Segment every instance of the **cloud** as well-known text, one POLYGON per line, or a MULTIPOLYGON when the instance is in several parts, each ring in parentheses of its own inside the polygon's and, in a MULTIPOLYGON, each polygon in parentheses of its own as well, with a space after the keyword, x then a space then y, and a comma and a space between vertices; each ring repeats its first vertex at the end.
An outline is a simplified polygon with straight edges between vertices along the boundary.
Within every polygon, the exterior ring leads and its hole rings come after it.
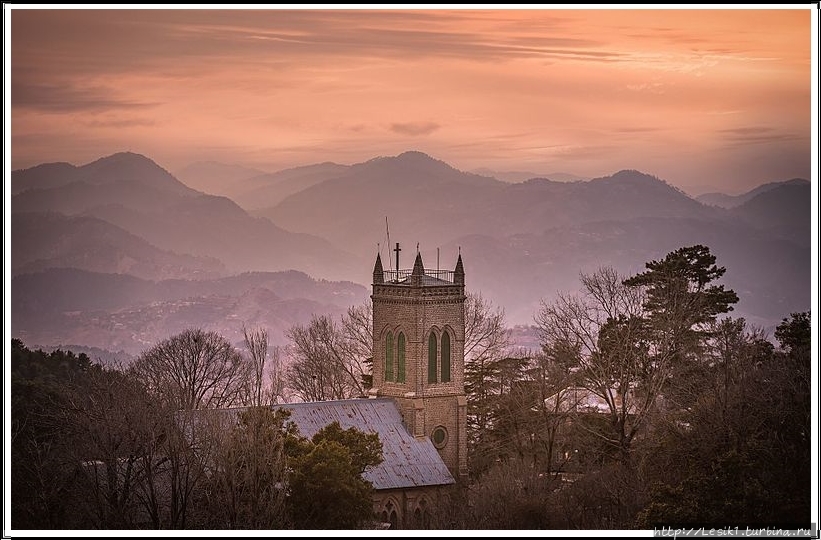
POLYGON ((76 88, 68 85, 34 84, 27 84, 12 80, 11 89, 11 102, 13 107, 19 107, 54 113, 89 112, 99 112, 114 109, 132 109, 152 107, 158 104, 115 98, 113 90, 103 87, 76 88))
POLYGON ((407 123, 394 123, 390 125, 390 130, 396 133, 403 135, 415 136, 428 135, 439 129, 441 126, 434 122, 409 122, 407 123))
POLYGON ((625 85, 628 90, 636 92, 647 92, 660 95, 665 93, 664 84, 660 82, 654 82, 650 83, 630 84, 625 85))
POLYGON ((560 169, 588 175, 621 168, 648 169, 642 163, 659 164, 666 144, 707 152, 714 143, 720 153, 764 152, 766 143, 809 150, 810 10, 715 10, 415 9, 101 9, 15 9, 11 20, 12 160, 16 162, 35 151, 34 140, 21 147, 21 137, 42 133, 41 153, 75 162, 70 151, 89 159, 92 145, 99 154, 113 153, 112 142, 136 141, 162 157, 200 155, 223 146, 261 163, 273 159, 284 168, 313 162, 318 155, 341 162, 361 162, 375 155, 401 153, 409 140, 433 144, 460 167, 560 169), (633 147, 641 148, 641 158, 626 158, 633 147))
POLYGON ((743 136, 748 136, 752 134, 760 134, 770 132, 774 130, 771 127, 755 126, 748 127, 730 128, 719 130, 722 133, 727 133, 732 135, 743 136))
POLYGON ((325 61, 329 58, 384 59, 405 60, 438 58, 463 59, 483 62, 537 57, 596 61, 611 60, 621 57, 608 44, 577 33, 578 29, 572 22, 543 11, 533 11, 531 15, 515 11, 409 10, 287 10, 273 9, 251 10, 17 10, 13 19, 12 63, 52 74, 59 73, 65 76, 94 76, 98 74, 191 70, 193 65, 209 70, 221 65, 253 65, 288 64, 296 67, 303 66, 307 59, 325 61))
POLYGON ((809 133, 805 135, 800 135, 793 133, 778 132, 777 130, 771 127, 761 126, 750 126, 746 127, 731 128, 719 130, 719 133, 723 134, 724 138, 732 146, 751 144, 769 143, 785 141, 803 140, 809 138, 809 133))
POLYGON ((664 129, 660 127, 627 127, 615 128, 614 131, 621 133, 646 133, 662 131, 664 129))
POLYGON ((447 57, 487 61, 508 58, 540 56, 575 56, 595 60, 618 55, 612 52, 589 50, 604 44, 591 38, 564 35, 557 29, 558 23, 567 23, 566 19, 534 12, 542 27, 527 27, 528 17, 511 11, 469 12, 457 10, 388 11, 382 10, 334 11, 314 10, 298 10, 294 11, 264 10, 249 15, 243 12, 231 11, 221 14, 219 19, 198 16, 190 24, 175 22, 169 26, 172 32, 198 41, 227 44, 249 52, 261 42, 266 42, 266 51, 291 55, 344 56, 394 58, 447 57), (550 33, 543 30, 545 25, 553 29, 550 33), (486 31, 490 24, 495 31, 486 31), (508 26, 499 23, 508 20, 508 26))
POLYGON ((147 127, 156 125, 155 121, 147 119, 135 118, 130 118, 128 119, 118 119, 94 120, 84 121, 83 124, 89 127, 113 128, 136 127, 147 127))

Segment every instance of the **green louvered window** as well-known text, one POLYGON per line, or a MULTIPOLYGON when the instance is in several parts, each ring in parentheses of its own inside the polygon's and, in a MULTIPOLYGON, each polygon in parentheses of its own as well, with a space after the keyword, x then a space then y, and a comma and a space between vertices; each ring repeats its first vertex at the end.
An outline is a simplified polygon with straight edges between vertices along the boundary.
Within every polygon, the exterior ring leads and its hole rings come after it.
POLYGON ((397 382, 401 383, 405 383, 405 338, 404 333, 400 332, 397 339, 397 382))
POLYGON ((451 352, 449 335, 447 332, 443 332, 442 336, 441 351, 441 373, 440 382, 449 382, 451 379, 451 359, 450 350, 451 352))
POLYGON ((385 348, 385 381, 394 381, 394 363, 393 340, 393 336, 392 332, 388 332, 386 337, 385 348))
POLYGON ((429 337, 428 352, 428 383, 437 383, 437 341, 435 333, 431 332, 429 337))

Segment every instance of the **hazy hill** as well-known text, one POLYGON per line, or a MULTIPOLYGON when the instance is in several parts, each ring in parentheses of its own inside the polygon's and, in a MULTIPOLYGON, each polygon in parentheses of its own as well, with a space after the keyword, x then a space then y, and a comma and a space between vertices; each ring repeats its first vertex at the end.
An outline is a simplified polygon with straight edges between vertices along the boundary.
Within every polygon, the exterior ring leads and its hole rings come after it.
POLYGON ((179 170, 174 172, 175 177, 191 188, 205 193, 224 196, 234 199, 237 192, 237 186, 243 184, 246 179, 266 174, 266 172, 258 169, 232 164, 227 164, 214 161, 200 161, 191 164, 179 170))
POLYGON ((484 205, 480 214, 499 214, 493 221, 492 230, 511 234, 543 231, 549 228, 571 226, 593 221, 632 219, 638 217, 696 217, 705 219, 715 217, 716 212, 702 205, 674 187, 655 177, 634 170, 623 170, 610 176, 572 183, 551 181, 544 179, 532 179, 523 183, 509 186, 497 197, 483 201, 484 205))
MULTIPOLYGON (((737 292, 741 300, 731 316, 744 316, 753 324, 771 328, 791 312, 810 309, 811 270, 809 249, 787 241, 775 234, 752 230, 744 224, 725 219, 719 220, 645 217, 630 220, 591 222, 571 227, 552 228, 540 233, 521 234, 500 238, 475 235, 460 238, 443 248, 443 252, 451 253, 460 245, 469 289, 481 291, 497 305, 504 306, 511 322, 531 324, 541 299, 553 300, 558 292, 569 292, 579 290, 579 272, 591 273, 604 266, 612 266, 627 276, 642 272, 646 262, 663 258, 667 253, 683 246, 701 244, 709 246, 717 258, 717 263, 728 270, 721 281, 737 292)), ((423 253, 425 264, 431 266, 436 254, 423 253)))
POLYGON ((320 182, 342 175, 349 167, 344 165, 328 162, 286 169, 271 173, 256 169, 210 161, 204 161, 191 164, 177 172, 177 177, 187 185, 206 193, 228 197, 245 209, 252 211, 273 206, 288 196, 320 182))
POLYGON ((213 278, 225 274, 225 266, 215 259, 178 254, 158 249, 143 239, 103 220, 85 216, 68 216, 53 212, 25 212, 13 214, 11 218, 11 267, 12 275, 54 268, 74 268, 96 272, 129 274, 146 279, 155 280, 175 278, 213 278))
POLYGON ((12 172, 12 184, 25 184, 26 179, 36 178, 39 184, 53 186, 22 190, 12 197, 12 212, 56 212, 68 215, 92 216, 104 220, 146 240, 160 249, 221 260, 229 271, 301 269, 322 277, 350 277, 352 269, 350 256, 323 240, 306 234, 296 234, 284 230, 265 219, 251 217, 235 203, 227 198, 207 195, 187 187, 149 159, 137 154, 123 152, 74 169, 62 167, 50 168, 58 177, 47 181, 44 175, 23 174, 21 180, 17 171, 12 172), (68 177, 60 177, 59 173, 68 171, 68 177))
POLYGON ((739 195, 732 195, 716 192, 699 195, 696 199, 704 204, 726 208, 733 208, 745 203, 758 195, 766 192, 783 185, 796 185, 809 184, 806 179, 794 179, 782 182, 772 182, 761 185, 749 191, 739 195))
POLYGON ((568 173, 558 172, 546 174, 542 174, 526 171, 498 171, 486 168, 479 168, 469 172, 481 175, 495 178, 506 182, 515 183, 522 182, 534 178, 546 178, 554 181, 567 182, 590 180, 588 178, 568 173))
POLYGON ((63 162, 41 164, 30 168, 17 170, 13 172, 10 184, 10 193, 14 195, 28 189, 50 189, 68 183, 75 181, 81 176, 77 167, 71 164, 63 162))
POLYGON ((252 217, 234 201, 190 189, 147 158, 134 154, 117 154, 82 167, 54 163, 12 172, 12 269, 12 325, 26 343, 42 345, 73 343, 113 350, 134 351, 177 330, 197 324, 224 331, 237 340, 241 322, 257 322, 276 330, 278 339, 291 324, 307 321, 311 313, 340 312, 366 298, 378 242, 386 269, 393 266, 392 244, 402 243, 401 268, 410 268, 417 241, 427 268, 452 268, 461 246, 469 290, 480 292, 506 310, 510 324, 530 324, 542 298, 577 289, 579 273, 610 265, 629 275, 643 270, 645 263, 686 245, 707 244, 727 271, 724 282, 742 297, 734 316, 745 316, 753 323, 770 329, 788 314, 810 308, 809 182, 794 179, 761 190, 733 210, 704 205, 660 179, 631 169, 591 180, 566 182, 537 178, 513 184, 459 170, 417 151, 348 166, 321 163, 237 181, 250 189, 245 205, 288 196, 262 212, 267 218, 252 217), (174 276, 193 278, 222 269, 236 276, 219 279, 162 279, 174 276), (245 273, 298 268, 305 273, 245 273), (386 246, 386 216, 389 221, 391 246, 386 246))
POLYGON ((141 155, 132 153, 118 153, 79 167, 54 164, 11 172, 12 191, 18 193, 12 197, 12 212, 51 211, 63 213, 67 215, 81 213, 97 206, 114 203, 126 204, 130 208, 146 211, 165 209, 183 199, 197 197, 200 193, 187 187, 151 160, 141 155))
POLYGON ((467 174, 418 152, 408 152, 392 158, 376 158, 367 162, 351 166, 343 176, 325 181, 292 195, 273 208, 260 213, 281 226, 327 238, 337 245, 344 245, 362 255, 375 253, 376 243, 385 239, 385 218, 388 216, 391 230, 413 232, 413 237, 404 236, 406 241, 444 241, 453 236, 444 236, 469 232, 475 224, 475 219, 462 223, 461 218, 475 206, 475 192, 487 197, 492 192, 499 192, 507 184, 490 178, 467 174), (452 230, 443 231, 441 225, 444 219, 452 230))
POLYGON ((12 172, 11 184, 13 194, 30 189, 48 189, 76 183, 85 183, 97 187, 135 183, 145 188, 151 188, 160 191, 181 194, 190 194, 194 192, 154 162, 142 155, 129 152, 121 152, 94 161, 79 167, 64 163, 45 164, 30 168, 12 172))
POLYGON ((778 184, 768 189, 759 192, 747 201, 731 210, 732 214, 743 220, 751 226, 759 229, 773 231, 783 235, 789 239, 809 248, 811 240, 811 187, 809 181, 796 179, 791 181, 778 184))
POLYGON ((367 289, 354 283, 318 281, 300 272, 249 273, 216 280, 169 280, 154 282, 120 274, 104 274, 71 269, 53 269, 14 277, 11 288, 12 334, 27 343, 47 345, 77 343, 112 351, 121 350, 133 355, 162 339, 188 328, 195 327, 218 331, 234 342, 242 341, 242 326, 267 328, 273 345, 286 343, 284 332, 294 324, 306 324, 314 313, 342 314, 348 306, 360 304, 368 299, 367 289))
POLYGON ((236 187, 236 194, 233 198, 239 205, 251 211, 274 206, 287 197, 302 190, 324 181, 343 175, 350 167, 334 163, 326 162, 319 164, 293 168, 251 178, 236 187))
POLYGON ((630 218, 638 216, 711 216, 716 213, 663 181, 635 171, 623 171, 609 177, 583 182, 566 183, 540 179, 514 184, 456 170, 445 163, 418 152, 408 152, 395 157, 381 158, 352 166, 343 176, 323 182, 290 196, 274 207, 260 213, 284 228, 302 231, 326 238, 338 245, 344 244, 361 255, 374 253, 376 242, 385 242, 385 217, 397 241, 418 242, 427 249, 472 233, 493 236, 542 231, 548 228, 575 224, 593 220, 630 218))

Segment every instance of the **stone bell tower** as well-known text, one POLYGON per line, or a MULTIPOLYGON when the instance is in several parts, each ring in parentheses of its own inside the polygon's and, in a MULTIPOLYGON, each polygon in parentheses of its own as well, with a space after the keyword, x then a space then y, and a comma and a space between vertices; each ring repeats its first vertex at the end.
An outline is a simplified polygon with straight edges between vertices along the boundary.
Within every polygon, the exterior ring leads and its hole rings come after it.
POLYGON ((396 269, 385 271, 378 253, 373 272, 373 387, 369 394, 374 397, 390 397, 396 400, 408 429, 416 437, 429 437, 456 480, 466 479, 467 474, 466 401, 464 386, 465 294, 465 275, 460 253, 454 270, 426 270, 418 250, 412 270, 401 270, 399 264, 400 246, 396 243, 396 269))

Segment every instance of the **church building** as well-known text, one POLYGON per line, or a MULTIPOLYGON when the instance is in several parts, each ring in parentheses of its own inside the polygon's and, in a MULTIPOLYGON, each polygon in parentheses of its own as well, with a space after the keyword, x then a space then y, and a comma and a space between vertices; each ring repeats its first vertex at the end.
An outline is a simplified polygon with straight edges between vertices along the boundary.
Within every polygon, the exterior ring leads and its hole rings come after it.
POLYGON ((396 269, 385 270, 378 253, 373 271, 373 384, 367 399, 357 399, 280 405, 291 411, 291 417, 303 435, 309 437, 333 421, 338 421, 344 430, 354 426, 361 431, 378 433, 383 445, 383 462, 363 475, 375 488, 374 509, 382 521, 396 528, 425 527, 427 511, 439 498, 442 488, 467 478, 466 401, 464 388, 465 294, 465 275, 460 253, 454 270, 427 270, 418 251, 412 270, 401 270, 399 264, 399 244, 396 244, 396 269))
POLYGON ((466 400, 464 388, 465 298, 465 275, 460 253, 454 271, 425 270, 421 256, 417 251, 412 271, 399 270, 399 259, 397 254, 397 271, 383 270, 380 255, 376 260, 373 273, 373 313, 374 355, 372 396, 384 396, 393 398, 400 410, 407 428, 415 438, 430 438, 454 478, 461 479, 467 477, 466 400))

